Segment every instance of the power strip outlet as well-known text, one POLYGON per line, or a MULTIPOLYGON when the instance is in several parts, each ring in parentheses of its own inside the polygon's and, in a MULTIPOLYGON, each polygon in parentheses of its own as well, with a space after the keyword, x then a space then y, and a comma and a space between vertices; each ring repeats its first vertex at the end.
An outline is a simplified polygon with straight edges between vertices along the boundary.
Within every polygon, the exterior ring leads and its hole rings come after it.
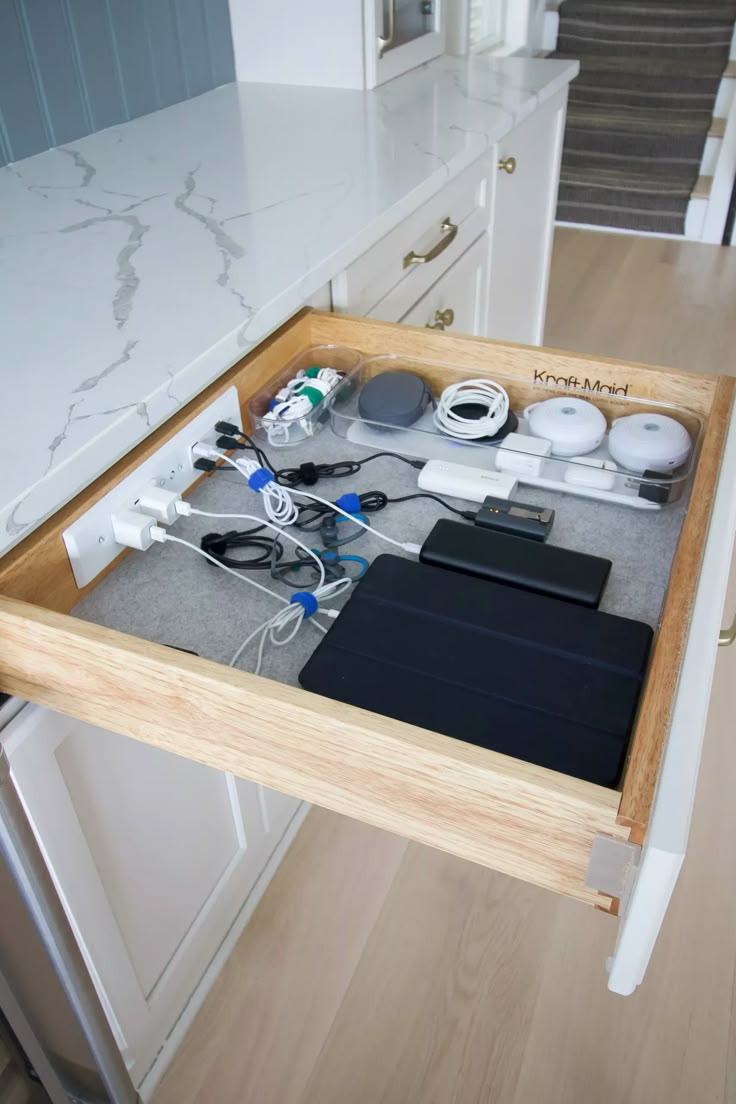
POLYGON ((83 588, 116 559, 123 549, 114 539, 111 517, 125 510, 134 509, 142 491, 153 484, 182 494, 200 478, 202 473, 193 467, 192 448, 197 442, 214 446, 218 434, 214 427, 219 420, 240 424, 241 416, 237 390, 232 386, 170 440, 95 504, 62 534, 78 588, 83 588))

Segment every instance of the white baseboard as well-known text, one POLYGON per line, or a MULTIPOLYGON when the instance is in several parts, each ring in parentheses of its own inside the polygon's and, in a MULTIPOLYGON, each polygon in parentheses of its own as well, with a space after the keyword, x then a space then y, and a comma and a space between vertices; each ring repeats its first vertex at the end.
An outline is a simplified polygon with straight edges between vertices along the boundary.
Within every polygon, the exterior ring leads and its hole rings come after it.
POLYGON ((177 1051, 218 976, 228 959, 311 808, 309 803, 303 802, 297 809, 245 902, 175 1024, 138 1089, 143 1104, 148 1103, 177 1051))

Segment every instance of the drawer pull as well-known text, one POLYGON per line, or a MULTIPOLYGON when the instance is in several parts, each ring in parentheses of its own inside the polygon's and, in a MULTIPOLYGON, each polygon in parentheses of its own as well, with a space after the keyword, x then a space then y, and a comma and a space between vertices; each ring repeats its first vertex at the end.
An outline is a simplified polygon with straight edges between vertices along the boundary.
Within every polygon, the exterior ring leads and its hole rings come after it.
POLYGON ((500 158, 498 165, 498 169, 505 172, 510 175, 514 173, 517 165, 516 158, 512 156, 500 158))
POLYGON ((454 312, 451 308, 441 310, 435 310, 435 323, 427 323, 426 328, 441 330, 451 326, 454 322, 455 317, 454 312))
POLYGON ((445 251, 455 238, 458 232, 458 226, 452 223, 451 218, 447 217, 442 220, 440 229, 443 237, 425 254, 419 254, 413 251, 409 252, 403 259, 403 267, 406 268, 416 264, 422 264, 427 263, 435 259, 445 251))
POLYGON ((721 630, 719 637, 719 646, 728 646, 734 643, 736 639, 736 616, 730 627, 721 630))
POLYGON ((384 35, 379 35, 377 39, 378 57, 381 58, 385 52, 392 47, 395 33, 396 0, 389 0, 387 27, 384 21, 384 35))

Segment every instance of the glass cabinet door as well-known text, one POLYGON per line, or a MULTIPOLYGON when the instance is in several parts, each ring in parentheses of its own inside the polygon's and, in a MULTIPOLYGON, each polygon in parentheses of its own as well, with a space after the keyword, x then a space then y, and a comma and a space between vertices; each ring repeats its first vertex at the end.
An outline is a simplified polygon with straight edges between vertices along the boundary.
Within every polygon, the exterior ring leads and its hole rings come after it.
POLYGON ((367 0, 364 7, 364 15, 366 22, 366 87, 370 88, 410 70, 443 53, 445 44, 443 0, 367 0))
POLYGON ((384 28, 389 28, 390 23, 393 19, 393 39, 387 49, 399 47, 434 30, 434 17, 432 0, 383 0, 383 8, 384 28))
POLYGON ((436 31, 438 26, 437 14, 440 0, 381 0, 380 11, 380 26, 379 33, 382 45, 382 53, 404 46, 436 31))

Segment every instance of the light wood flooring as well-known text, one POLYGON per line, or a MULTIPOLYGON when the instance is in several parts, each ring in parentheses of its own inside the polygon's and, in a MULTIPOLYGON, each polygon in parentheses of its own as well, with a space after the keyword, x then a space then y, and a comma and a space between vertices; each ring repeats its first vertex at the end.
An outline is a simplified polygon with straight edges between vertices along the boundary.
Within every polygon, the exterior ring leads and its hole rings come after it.
MULTIPOLYGON (((157 1091, 154 1104, 732 1104, 736 1101, 734 978, 736 963, 736 800, 736 647, 720 653, 689 853, 644 985, 629 999, 608 993, 604 965, 615 939, 615 920, 571 901, 321 810, 312 811, 157 1091)), ((548 345, 702 370, 736 371, 736 249, 563 229, 556 236, 546 340, 548 345)))

